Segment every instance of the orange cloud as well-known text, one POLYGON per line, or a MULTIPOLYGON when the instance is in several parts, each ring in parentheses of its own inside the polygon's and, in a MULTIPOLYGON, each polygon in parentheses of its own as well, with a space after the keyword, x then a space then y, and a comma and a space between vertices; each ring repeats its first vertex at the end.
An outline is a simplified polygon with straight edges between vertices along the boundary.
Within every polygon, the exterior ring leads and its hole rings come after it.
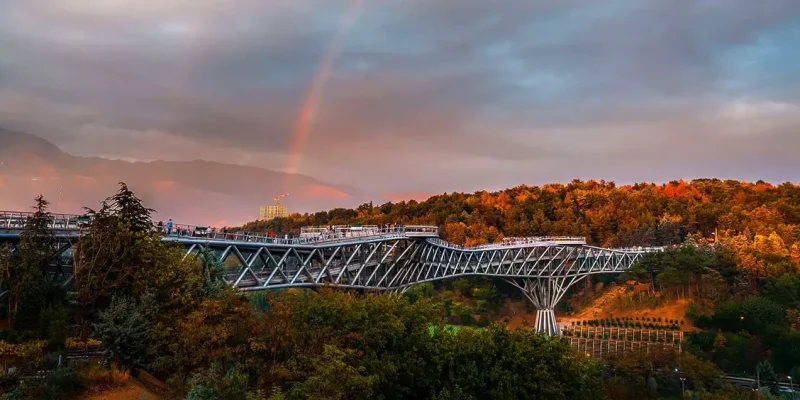
POLYGON ((82 188, 88 188, 98 183, 97 179, 93 177, 84 175, 75 175, 75 180, 77 185, 82 188))
POLYGON ((303 190, 302 195, 305 196, 315 198, 336 198, 340 199, 349 198, 350 196, 349 194, 339 189, 333 187, 322 185, 315 185, 303 190))
POLYGON ((389 192, 384 194, 383 195, 383 199, 392 202, 408 201, 409 200, 424 201, 436 194, 431 192, 389 192))
POLYGON ((162 181, 157 181, 154 185, 155 189, 160 190, 158 191, 165 190, 169 190, 174 189, 177 183, 175 181, 167 180, 160 180, 162 181))

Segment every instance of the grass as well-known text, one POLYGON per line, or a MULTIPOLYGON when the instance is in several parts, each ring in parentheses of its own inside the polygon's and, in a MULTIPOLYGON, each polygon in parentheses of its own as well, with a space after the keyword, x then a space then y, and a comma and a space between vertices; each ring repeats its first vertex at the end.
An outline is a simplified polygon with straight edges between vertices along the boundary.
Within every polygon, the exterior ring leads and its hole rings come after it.
POLYGON ((92 388, 109 389, 107 388, 121 387, 127 385, 131 378, 128 371, 113 365, 106 367, 97 362, 91 362, 79 370, 79 377, 88 387, 92 388))
MULTIPOLYGON (((445 324, 443 330, 452 333, 456 333, 463 329, 477 329, 479 330, 483 328, 468 326, 461 325, 457 325, 445 324)), ((434 336, 436 332, 438 326, 433 324, 429 325, 429 331, 431 336, 434 336)))

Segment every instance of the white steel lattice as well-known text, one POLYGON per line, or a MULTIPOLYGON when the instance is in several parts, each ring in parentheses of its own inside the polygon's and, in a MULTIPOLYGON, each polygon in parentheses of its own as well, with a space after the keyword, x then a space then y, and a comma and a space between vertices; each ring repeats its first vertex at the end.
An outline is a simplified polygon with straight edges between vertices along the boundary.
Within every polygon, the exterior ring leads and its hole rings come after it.
MULTIPOLYGON (((585 245, 585 239, 572 237, 513 238, 497 244, 469 247, 452 245, 438 238, 438 228, 429 226, 414 226, 383 228, 369 227, 348 227, 337 229, 306 229, 300 238, 277 238, 262 234, 236 233, 207 231, 175 225, 175 231, 165 232, 162 240, 182 243, 187 249, 186 256, 199 253, 204 247, 212 250, 225 265, 224 278, 227 284, 242 290, 261 290, 295 287, 315 287, 328 285, 342 288, 393 291, 404 291, 416 284, 460 277, 483 276, 502 278, 521 290, 537 310, 536 329, 550 335, 560 334, 553 309, 572 285, 589 275, 624 272, 645 253, 659 251, 663 248, 607 249, 585 245)), ((70 245, 77 239, 80 229, 90 222, 81 217, 65 215, 58 218, 53 227, 59 238, 58 250, 54 253, 53 275, 68 284, 71 279, 70 245)), ((0 212, 0 241, 15 243, 28 216, 24 213, 0 212)))

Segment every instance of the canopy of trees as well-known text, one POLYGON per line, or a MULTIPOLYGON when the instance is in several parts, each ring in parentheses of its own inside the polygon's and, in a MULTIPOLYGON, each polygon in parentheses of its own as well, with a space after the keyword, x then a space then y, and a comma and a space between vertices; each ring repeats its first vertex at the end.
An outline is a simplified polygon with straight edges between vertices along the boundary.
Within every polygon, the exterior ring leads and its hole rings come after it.
POLYGON ((646 398, 679 393, 677 376, 667 371, 680 367, 698 398, 733 398, 741 394, 715 378, 722 374, 708 359, 724 367, 771 371, 770 357, 779 372, 799 364, 800 282, 796 270, 798 191, 795 186, 712 181, 619 187, 603 182, 579 182, 535 188, 521 187, 498 193, 439 195, 423 203, 413 202, 320 213, 250 225, 251 229, 294 230, 309 224, 371 223, 430 223, 442 225, 444 235, 456 242, 470 244, 496 240, 504 235, 585 234, 592 242, 605 245, 678 243, 720 231, 719 246, 685 246, 647 258, 629 274, 676 295, 719 299, 711 314, 692 314, 716 331, 710 341, 702 333, 690 338, 689 347, 700 356, 632 356, 596 362, 574 352, 561 340, 539 335, 528 329, 511 330, 484 321, 481 328, 446 330, 445 321, 472 321, 475 311, 490 316, 501 297, 490 282, 451 282, 462 304, 451 294, 434 295, 432 285, 421 286, 404 296, 322 290, 243 295, 221 281, 223 265, 208 251, 187 257, 182 246, 161 241, 160 233, 151 230, 150 211, 124 184, 93 213, 93 222, 73 246, 74 279, 64 288, 48 273, 55 243, 45 199, 40 198, 17 247, 0 247, 0 292, 5 293, 1 314, 9 322, 0 333, 0 360, 15 363, 16 375, 0 375, 0 398, 64 398, 77 395, 100 367, 71 362, 56 364, 71 340, 98 343, 112 371, 145 369, 166 382, 173 397, 192 399, 388 399, 646 398), (41 379, 19 380, 42 373, 41 379), (787 351, 769 353, 777 345, 787 351))

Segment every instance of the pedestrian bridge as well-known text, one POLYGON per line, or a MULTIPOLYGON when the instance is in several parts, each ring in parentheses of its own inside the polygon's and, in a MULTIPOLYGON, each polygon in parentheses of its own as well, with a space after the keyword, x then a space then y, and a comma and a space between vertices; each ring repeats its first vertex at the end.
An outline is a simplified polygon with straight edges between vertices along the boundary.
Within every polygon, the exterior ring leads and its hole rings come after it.
MULTIPOLYGON (((152 228, 162 233, 162 240, 183 244, 188 258, 207 248, 214 252, 225 267, 225 279, 228 284, 241 290, 265 290, 278 288, 332 286, 364 290, 404 291, 419 283, 472 276, 486 276, 502 278, 521 290, 537 309, 536 329, 552 335, 558 335, 553 308, 573 284, 590 275, 624 272, 646 253, 662 251, 662 248, 642 248, 608 249, 588 245, 583 237, 541 237, 507 238, 498 243, 467 247, 453 244, 441 239, 436 226, 412 225, 382 227, 378 226, 336 226, 303 228, 297 237, 276 236, 263 233, 226 231, 200 226, 173 224, 171 231, 160 225, 152 228)), ((51 227, 59 239, 57 274, 68 283, 72 275, 71 260, 71 245, 77 241, 81 232, 90 228, 91 222, 87 216, 54 214, 51 227)), ((16 242, 31 214, 18 212, 0 212, 0 241, 16 242)))

